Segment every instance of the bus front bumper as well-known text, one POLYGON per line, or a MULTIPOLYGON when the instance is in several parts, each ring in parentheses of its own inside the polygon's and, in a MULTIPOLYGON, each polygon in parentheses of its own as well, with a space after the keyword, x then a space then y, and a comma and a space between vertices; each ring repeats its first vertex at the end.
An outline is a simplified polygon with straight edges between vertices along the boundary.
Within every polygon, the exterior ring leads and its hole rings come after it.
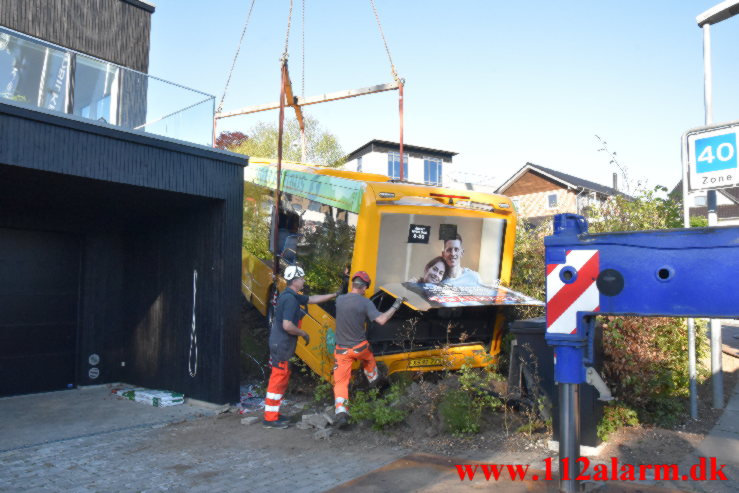
POLYGON ((421 372, 451 370, 457 370, 465 365, 473 367, 482 367, 487 366, 497 361, 497 355, 490 355, 482 345, 477 344, 466 346, 458 346, 446 348, 400 353, 388 355, 375 356, 376 360, 385 364, 388 369, 388 374, 410 371, 421 372))

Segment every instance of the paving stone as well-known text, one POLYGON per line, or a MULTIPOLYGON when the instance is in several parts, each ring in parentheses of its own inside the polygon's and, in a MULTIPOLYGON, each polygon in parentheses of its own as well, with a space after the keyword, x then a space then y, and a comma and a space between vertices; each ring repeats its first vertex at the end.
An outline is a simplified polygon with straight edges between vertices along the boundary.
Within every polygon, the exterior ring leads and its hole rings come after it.
POLYGON ((326 428, 329 424, 329 421, 324 414, 319 414, 315 414, 303 415, 302 422, 309 424, 315 428, 322 429, 326 428))
MULTIPOLYGON (((273 493, 277 491, 299 491, 303 493, 318 493, 382 466, 402 456, 404 452, 386 453, 388 449, 357 451, 355 458, 345 454, 340 457, 329 447, 318 446, 305 450, 292 450, 271 445, 260 427, 255 434, 251 428, 241 427, 233 415, 234 426, 230 439, 216 439, 204 434, 193 436, 192 428, 197 428, 198 421, 210 419, 203 417, 178 425, 174 436, 171 429, 138 428, 44 444, 0 453, 0 491, 23 491, 46 492, 70 491, 80 493, 107 491, 134 491, 147 492, 168 491, 209 492, 216 491, 243 491, 273 493), (176 445, 158 445, 160 441, 176 445)), ((330 435, 331 428, 315 430, 330 435)))
POLYGON ((319 439, 328 439, 333 434, 334 430, 331 428, 323 428, 325 429, 320 429, 315 432, 314 434, 314 438, 319 439))

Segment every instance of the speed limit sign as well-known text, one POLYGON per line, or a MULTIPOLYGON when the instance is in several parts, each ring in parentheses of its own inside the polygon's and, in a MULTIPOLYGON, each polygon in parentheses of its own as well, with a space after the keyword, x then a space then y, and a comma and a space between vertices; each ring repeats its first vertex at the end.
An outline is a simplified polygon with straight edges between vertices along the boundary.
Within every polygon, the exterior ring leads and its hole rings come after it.
POLYGON ((736 186, 739 182, 739 161, 737 157, 737 133, 739 129, 739 124, 731 125, 724 124, 719 126, 705 128, 688 132, 686 141, 687 149, 689 176, 689 190, 695 190, 712 189, 736 186))

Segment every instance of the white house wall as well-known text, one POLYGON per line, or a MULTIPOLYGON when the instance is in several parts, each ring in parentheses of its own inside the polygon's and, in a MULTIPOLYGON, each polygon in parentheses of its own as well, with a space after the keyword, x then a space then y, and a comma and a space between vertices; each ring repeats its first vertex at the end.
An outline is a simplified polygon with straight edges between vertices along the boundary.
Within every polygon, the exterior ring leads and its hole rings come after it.
MULTIPOLYGON (((362 156, 362 172, 388 175, 388 152, 372 152, 362 156)), ((407 157, 407 168, 405 171, 405 179, 410 182, 424 183, 424 159, 416 157, 407 157)), ((358 159, 353 159, 344 165, 344 170, 355 171, 360 171, 357 168, 358 159)), ((442 185, 446 184, 447 176, 447 168, 451 163, 442 162, 442 185)), ((435 157, 428 156, 433 159, 440 159, 435 157)))

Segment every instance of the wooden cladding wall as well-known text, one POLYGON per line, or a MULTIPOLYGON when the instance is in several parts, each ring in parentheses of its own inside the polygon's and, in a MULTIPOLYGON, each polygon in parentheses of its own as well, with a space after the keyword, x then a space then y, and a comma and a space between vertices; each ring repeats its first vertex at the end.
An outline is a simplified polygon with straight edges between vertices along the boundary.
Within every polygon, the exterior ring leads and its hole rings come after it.
POLYGON ((220 202, 211 204, 185 217, 150 223, 129 235, 125 263, 131 271, 124 291, 127 314, 124 324, 129 329, 126 352, 129 356, 125 379, 149 387, 160 387, 179 391, 202 400, 224 403, 238 399, 239 374, 238 299, 233 296, 239 290, 240 258, 212 254, 239 247, 218 234, 229 217, 228 206, 220 202), (193 332, 193 307, 195 314, 195 326, 193 332))
POLYGON ((225 153, 146 137, 56 117, 42 118, 31 110, 0 107, 0 227, 32 230, 72 232, 82 241, 82 267, 76 384, 87 385, 118 381, 182 392, 193 398, 220 403, 237 401, 239 389, 239 323, 244 158, 225 153), (198 270, 196 305, 197 368, 194 357, 188 365, 192 327, 193 271, 198 270), (93 379, 89 356, 99 355, 99 375, 93 379))
POLYGON ((148 72, 150 38, 151 14, 153 9, 140 2, 131 2, 120 0, 3 0, 0 9, 0 25, 52 43, 143 72, 148 72))
POLYGON ((563 188, 562 186, 547 178, 529 170, 507 189, 501 192, 505 195, 511 197, 530 194, 534 193, 559 190, 563 188))
POLYGON ((127 132, 81 120, 33 110, 10 104, 0 104, 0 144, 18 140, 18 146, 0 145, 0 162, 28 168, 156 189, 214 198, 225 198, 234 184, 235 176, 242 172, 248 158, 217 150, 179 143, 142 134, 127 132))

